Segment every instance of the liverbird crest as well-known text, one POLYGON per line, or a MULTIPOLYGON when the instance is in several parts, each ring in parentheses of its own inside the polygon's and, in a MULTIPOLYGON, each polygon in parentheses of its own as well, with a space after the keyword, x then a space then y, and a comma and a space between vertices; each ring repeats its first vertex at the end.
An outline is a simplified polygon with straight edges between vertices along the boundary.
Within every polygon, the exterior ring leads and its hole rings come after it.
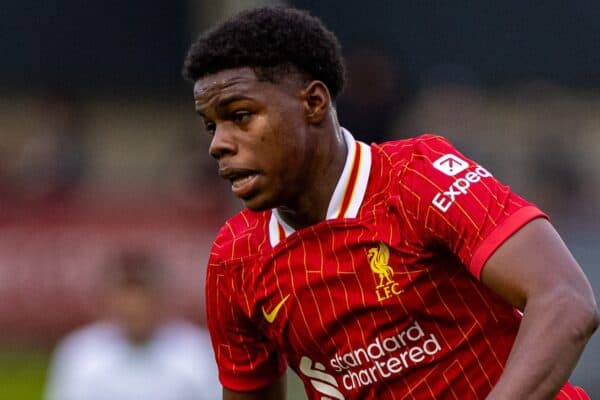
POLYGON ((392 277, 394 274, 394 270, 388 265, 390 254, 388 246, 384 243, 380 242, 378 247, 374 247, 368 250, 367 255, 371 269, 374 273, 379 275, 379 281, 378 288, 388 284, 393 283, 392 277))

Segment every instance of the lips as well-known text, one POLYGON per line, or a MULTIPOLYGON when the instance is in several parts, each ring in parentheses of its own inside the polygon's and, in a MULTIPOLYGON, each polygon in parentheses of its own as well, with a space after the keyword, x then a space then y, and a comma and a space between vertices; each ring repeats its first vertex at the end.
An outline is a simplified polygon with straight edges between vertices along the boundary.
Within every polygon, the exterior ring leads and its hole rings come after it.
POLYGON ((231 179, 232 187, 233 189, 237 189, 242 187, 255 177, 256 177, 256 174, 250 174, 250 175, 238 177, 231 179))
POLYGON ((237 197, 244 198, 248 197, 253 192, 256 181, 258 177, 258 173, 254 170, 234 168, 225 167, 219 169, 219 175, 225 179, 229 180, 231 183, 231 187, 232 191, 237 197))

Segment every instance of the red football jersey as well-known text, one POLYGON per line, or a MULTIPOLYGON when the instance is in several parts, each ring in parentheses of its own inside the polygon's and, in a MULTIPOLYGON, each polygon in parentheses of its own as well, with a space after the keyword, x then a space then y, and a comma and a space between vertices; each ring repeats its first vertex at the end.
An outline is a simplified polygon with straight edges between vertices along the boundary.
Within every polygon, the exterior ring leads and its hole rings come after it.
POLYGON ((442 137, 431 135, 370 146, 355 140, 344 130, 348 150, 347 161, 328 208, 327 219, 315 225, 296 231, 282 221, 276 210, 261 212, 243 211, 228 221, 216 238, 209 260, 206 291, 208 320, 222 385, 233 390, 254 390, 273 382, 289 365, 303 380, 309 399, 483 399, 499 378, 521 321, 514 309, 478 281, 482 266, 499 245, 528 222, 545 214, 500 184, 486 169, 462 155, 442 137))

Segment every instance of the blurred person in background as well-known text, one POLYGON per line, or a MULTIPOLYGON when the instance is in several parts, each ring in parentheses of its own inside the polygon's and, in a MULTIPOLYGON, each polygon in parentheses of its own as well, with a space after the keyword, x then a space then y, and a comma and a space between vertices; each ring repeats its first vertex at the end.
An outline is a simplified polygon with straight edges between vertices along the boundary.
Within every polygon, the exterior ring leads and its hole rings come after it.
POLYGON ((207 270, 207 317, 225 400, 283 400, 286 395, 284 372, 289 365, 300 376, 310 399, 528 399, 588 399, 584 391, 567 383, 583 349, 599 323, 598 309, 588 279, 540 208, 516 195, 482 166, 464 156, 445 139, 431 134, 369 146, 357 140, 338 123, 334 102, 344 86, 344 66, 337 38, 316 18, 298 10, 282 8, 261 8, 240 13, 203 34, 190 48, 183 72, 194 85, 195 106, 212 140, 208 151, 218 162, 219 174, 231 183, 232 192, 248 207, 227 221, 215 239, 207 270))
POLYGON ((45 400, 193 400, 214 399, 218 394, 218 387, 212 352, 207 333, 189 322, 168 318, 165 305, 167 300, 166 270, 147 252, 125 251, 108 265, 103 278, 106 304, 106 318, 79 329, 65 337, 58 346, 53 357, 48 378, 45 400))

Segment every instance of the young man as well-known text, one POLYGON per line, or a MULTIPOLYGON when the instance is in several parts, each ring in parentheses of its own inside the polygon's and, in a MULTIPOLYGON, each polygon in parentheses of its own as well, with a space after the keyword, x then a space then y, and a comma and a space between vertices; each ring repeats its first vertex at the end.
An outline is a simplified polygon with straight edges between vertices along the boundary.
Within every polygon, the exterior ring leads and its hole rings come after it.
POLYGON ((503 187, 485 168, 463 156, 442 137, 430 135, 369 146, 356 140, 338 124, 333 102, 344 85, 344 69, 337 40, 317 19, 294 9, 264 8, 241 13, 201 36, 189 51, 183 71, 193 83, 196 108, 212 138, 209 152, 218 162, 219 175, 230 181, 233 193, 248 207, 228 221, 218 234, 209 261, 207 283, 208 320, 225 399, 285 399, 284 374, 287 365, 299 374, 310 399, 517 399, 588 398, 583 391, 566 383, 584 346, 598 324, 598 312, 589 283, 542 211, 503 187))

